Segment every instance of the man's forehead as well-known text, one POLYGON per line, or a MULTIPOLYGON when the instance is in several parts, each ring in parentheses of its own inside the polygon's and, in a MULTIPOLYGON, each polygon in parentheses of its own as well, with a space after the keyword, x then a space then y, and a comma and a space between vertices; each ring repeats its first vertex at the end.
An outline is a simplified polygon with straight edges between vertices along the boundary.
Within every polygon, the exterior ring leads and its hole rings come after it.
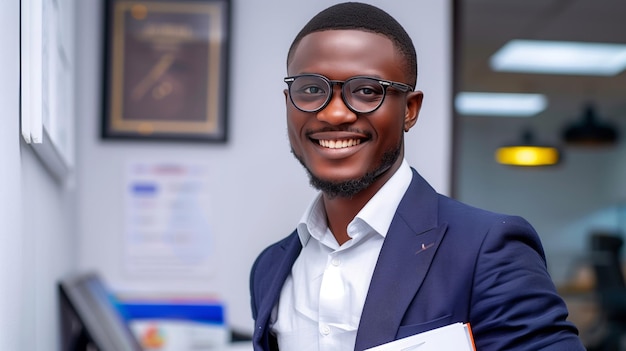
POLYGON ((388 48, 397 50, 397 47, 392 39, 380 33, 362 29, 327 29, 309 33, 301 38, 293 48, 288 59, 288 66, 292 61, 294 56, 304 48, 307 52, 310 46, 319 47, 323 45, 327 47, 332 46, 336 46, 336 50, 346 51, 349 50, 357 45, 361 48, 368 46, 382 50, 381 46, 390 46, 388 48))
POLYGON ((287 74, 292 75, 310 73, 323 74, 331 79, 342 80, 355 76, 371 76, 400 81, 405 81, 405 63, 404 58, 399 52, 391 40, 382 35, 367 31, 349 30, 318 31, 305 36, 294 50, 287 66, 287 74))

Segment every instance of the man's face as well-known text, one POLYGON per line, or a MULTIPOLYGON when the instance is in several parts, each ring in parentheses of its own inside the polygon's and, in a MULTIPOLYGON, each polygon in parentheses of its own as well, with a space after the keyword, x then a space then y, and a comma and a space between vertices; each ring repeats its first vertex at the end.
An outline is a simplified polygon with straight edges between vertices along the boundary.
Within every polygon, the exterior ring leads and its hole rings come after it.
MULTIPOLYGON (((332 196, 351 196, 375 182, 385 182, 401 164, 403 153, 403 133, 414 125, 421 103, 421 92, 405 93, 388 87, 386 96, 381 106, 373 112, 364 114, 352 112, 341 99, 341 87, 335 84, 331 100, 327 106, 318 112, 302 112, 292 104, 286 91, 288 133, 293 153, 309 172, 314 185, 332 196)), ((369 76, 391 81, 406 83, 403 58, 397 51, 392 41, 383 35, 357 30, 330 30, 308 34, 303 38, 295 50, 288 66, 288 76, 310 73, 323 75, 329 79, 343 81, 354 76, 369 76)))

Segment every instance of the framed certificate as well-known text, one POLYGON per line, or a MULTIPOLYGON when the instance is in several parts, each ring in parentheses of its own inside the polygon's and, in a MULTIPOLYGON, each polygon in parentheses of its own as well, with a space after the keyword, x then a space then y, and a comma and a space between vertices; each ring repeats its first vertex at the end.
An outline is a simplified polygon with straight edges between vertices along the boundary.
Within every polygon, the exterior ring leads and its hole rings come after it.
POLYGON ((146 1, 106 0, 105 40, 104 97, 102 132, 103 138, 158 140, 177 140, 225 142, 227 138, 227 105, 230 13, 230 0, 154 0, 146 1))

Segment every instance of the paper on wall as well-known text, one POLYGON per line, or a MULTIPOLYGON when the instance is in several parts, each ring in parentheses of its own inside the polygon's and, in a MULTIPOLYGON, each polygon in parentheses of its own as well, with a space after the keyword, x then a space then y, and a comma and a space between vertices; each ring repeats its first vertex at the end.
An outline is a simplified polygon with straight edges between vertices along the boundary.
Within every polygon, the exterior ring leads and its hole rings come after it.
POLYGON ((207 164, 188 162, 163 162, 132 162, 127 165, 127 180, 125 184, 125 268, 128 274, 145 276, 156 275, 162 277, 201 276, 205 277, 215 270, 213 234, 211 228, 209 198, 208 189, 209 173, 207 164))

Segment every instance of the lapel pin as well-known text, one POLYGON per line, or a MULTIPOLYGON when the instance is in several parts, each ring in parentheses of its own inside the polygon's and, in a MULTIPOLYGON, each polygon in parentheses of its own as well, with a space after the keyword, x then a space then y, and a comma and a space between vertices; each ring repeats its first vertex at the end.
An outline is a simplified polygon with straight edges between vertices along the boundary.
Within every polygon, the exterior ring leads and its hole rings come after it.
POLYGON ((421 245, 421 249, 416 252, 416 254, 417 254, 424 251, 429 248, 433 246, 434 245, 434 241, 433 243, 427 244, 427 245, 423 243, 421 245))

